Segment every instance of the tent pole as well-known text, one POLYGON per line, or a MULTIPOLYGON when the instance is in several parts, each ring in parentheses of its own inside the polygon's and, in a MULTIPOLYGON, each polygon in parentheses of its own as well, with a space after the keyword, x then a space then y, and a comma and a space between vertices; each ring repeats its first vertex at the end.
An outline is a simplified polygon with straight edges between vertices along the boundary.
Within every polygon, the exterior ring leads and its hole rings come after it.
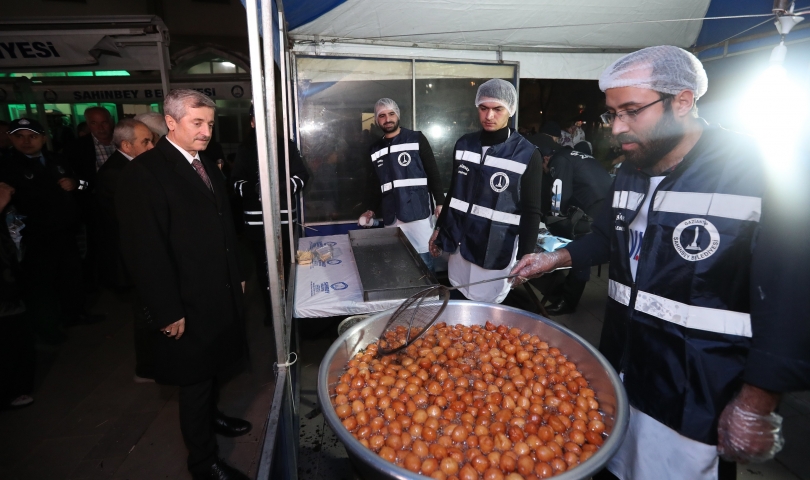
POLYGON ((285 32, 284 23, 284 15, 280 10, 278 14, 279 28, 279 57, 280 83, 284 150, 285 178, 278 181, 286 181, 286 197, 280 200, 286 203, 288 224, 286 233, 289 237, 290 253, 290 258, 285 258, 284 261, 289 262, 291 266, 295 266, 295 254, 297 247, 295 243, 294 234, 295 222, 293 214, 293 195, 291 191, 291 178, 289 157, 290 153, 288 148, 290 141, 288 125, 288 115, 287 72, 285 32))
POLYGON ((163 94, 164 98, 170 93, 170 89, 167 64, 167 60, 164 53, 164 41, 157 41, 158 55, 158 60, 160 64, 161 85, 164 93, 163 94))

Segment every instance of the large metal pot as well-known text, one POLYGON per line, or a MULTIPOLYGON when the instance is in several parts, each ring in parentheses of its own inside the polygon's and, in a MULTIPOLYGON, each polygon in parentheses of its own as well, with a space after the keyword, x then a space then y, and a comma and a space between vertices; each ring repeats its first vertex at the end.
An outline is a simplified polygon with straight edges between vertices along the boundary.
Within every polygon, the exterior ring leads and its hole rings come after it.
MULTIPOLYGON (((575 333, 543 317, 510 307, 485 303, 464 301, 451 301, 438 321, 450 324, 483 325, 486 321, 518 328, 525 332, 537 335, 551 346, 556 346, 573 362, 590 382, 596 394, 605 417, 607 440, 596 454, 578 467, 554 477, 558 480, 586 479, 600 470, 617 451, 626 431, 628 420, 628 403, 625 390, 615 371, 596 349, 575 333)), ((344 445, 351 460, 360 474, 367 479, 424 479, 428 477, 413 473, 384 460, 358 442, 342 425, 332 405, 330 397, 330 385, 334 386, 345 371, 347 363, 353 355, 378 339, 384 328, 391 311, 377 314, 353 326, 342 334, 329 349, 319 368, 318 381, 318 398, 327 422, 344 445)))

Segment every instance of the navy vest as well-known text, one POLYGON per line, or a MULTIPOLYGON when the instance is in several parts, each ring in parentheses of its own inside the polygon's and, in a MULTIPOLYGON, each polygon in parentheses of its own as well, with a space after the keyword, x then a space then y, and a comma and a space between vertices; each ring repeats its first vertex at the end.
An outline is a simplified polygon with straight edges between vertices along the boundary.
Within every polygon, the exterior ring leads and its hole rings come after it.
POLYGON ((483 156, 479 132, 464 135, 456 142, 453 169, 454 179, 449 193, 451 197, 438 238, 444 251, 453 252, 460 247, 462 257, 484 269, 499 270, 507 267, 511 261, 521 217, 520 207, 520 180, 531 159, 536 147, 519 134, 510 130, 510 135, 505 142, 489 147, 483 156))
POLYGON ((378 177, 382 194, 382 212, 385 225, 392 225, 397 219, 406 223, 427 218, 431 214, 430 201, 430 195, 427 185, 427 178, 419 153, 419 132, 401 128, 400 134, 393 138, 390 145, 386 145, 387 139, 383 138, 371 147, 371 160, 378 177))
POLYGON ((640 245, 629 245, 630 225, 648 194, 649 176, 627 163, 619 169, 612 192, 605 202, 611 204, 612 234, 608 303, 599 348, 616 369, 624 372, 624 384, 633 406, 687 437, 708 444, 716 444, 718 419, 723 409, 739 388, 752 333, 749 311, 751 252, 759 222, 765 174, 757 149, 747 138, 718 129, 707 129, 698 143, 674 171, 668 174, 655 191, 648 213, 648 225, 640 245), (630 270, 630 256, 639 251, 639 260, 635 283, 630 270))

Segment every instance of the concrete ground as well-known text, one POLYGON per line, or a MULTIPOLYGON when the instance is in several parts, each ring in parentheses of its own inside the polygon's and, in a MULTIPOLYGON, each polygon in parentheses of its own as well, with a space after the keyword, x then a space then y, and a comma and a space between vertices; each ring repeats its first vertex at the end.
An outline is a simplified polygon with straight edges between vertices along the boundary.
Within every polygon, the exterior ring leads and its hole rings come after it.
MULTIPOLYGON (((7 480, 106 479, 126 480, 191 479, 186 469, 186 451, 179 428, 177 387, 134 383, 134 356, 131 296, 102 291, 93 304, 92 312, 106 314, 105 322, 68 329, 68 341, 57 347, 38 347, 37 383, 33 395, 36 403, 23 409, 0 412, 0 478, 7 480)), ((258 464, 265 423, 273 395, 273 337, 271 328, 263 326, 264 308, 258 294, 249 282, 247 294, 248 306, 248 334, 251 356, 251 367, 222 386, 219 405, 226 414, 247 419, 254 425, 250 434, 234 439, 219 437, 220 455, 230 464, 254 477, 258 464)))
MULTIPOLYGON (((310 480, 354 480, 358 478, 352 469, 344 448, 317 410, 316 383, 320 359, 337 336, 336 328, 338 319, 328 319, 319 323, 315 320, 307 320, 306 337, 301 339, 301 403, 299 414, 301 421, 299 456, 299 478, 310 480)), ((738 465, 738 480, 810 480, 810 395, 810 391, 786 395, 780 407, 780 413, 784 418, 785 446, 775 459, 761 464, 738 465)), ((601 277, 597 277, 597 267, 593 268, 590 282, 575 313, 551 318, 555 321, 579 334, 592 344, 598 346, 607 294, 607 266, 603 266, 601 277)), ((513 301, 528 309, 532 309, 526 295, 513 301)))

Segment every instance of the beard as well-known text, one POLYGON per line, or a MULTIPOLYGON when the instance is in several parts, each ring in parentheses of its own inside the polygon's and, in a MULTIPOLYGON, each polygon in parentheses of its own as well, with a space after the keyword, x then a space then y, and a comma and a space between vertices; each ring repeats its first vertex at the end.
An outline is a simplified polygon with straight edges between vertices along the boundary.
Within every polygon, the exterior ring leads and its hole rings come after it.
POLYGON ((387 134, 387 133, 391 133, 395 131, 399 128, 400 124, 399 120, 395 121, 397 122, 389 122, 382 125, 379 125, 383 132, 387 134))
POLYGON ((639 147, 634 150, 624 151, 625 160, 642 169, 653 167, 668 154, 681 142, 685 135, 685 128, 677 122, 668 102, 663 115, 644 138, 627 133, 619 134, 616 139, 621 143, 636 143, 639 147))

